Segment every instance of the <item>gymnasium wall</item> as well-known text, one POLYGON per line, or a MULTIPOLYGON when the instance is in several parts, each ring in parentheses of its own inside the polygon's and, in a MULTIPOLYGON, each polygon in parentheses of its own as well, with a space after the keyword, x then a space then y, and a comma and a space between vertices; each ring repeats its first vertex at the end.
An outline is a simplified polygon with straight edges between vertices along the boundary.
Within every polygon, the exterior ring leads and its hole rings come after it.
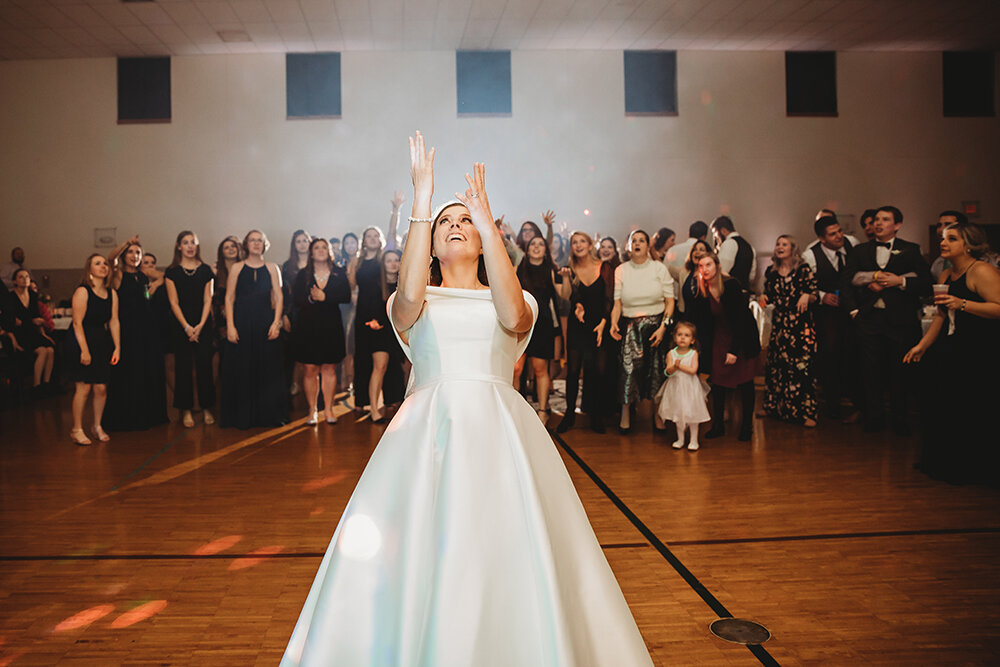
POLYGON ((343 114, 341 119, 286 120, 283 54, 175 57, 172 61, 173 120, 170 124, 116 125, 116 60, 102 59, 0 62, 0 254, 23 245, 31 268, 76 268, 94 248, 94 228, 116 227, 119 241, 134 233, 166 263, 178 230, 195 229, 210 257, 223 235, 261 228, 273 239, 272 259, 283 261, 294 228, 334 236, 387 222, 393 188, 410 192, 406 136, 419 127, 438 150, 436 200, 442 201, 464 185, 463 175, 477 159, 485 162, 493 212, 516 224, 550 207, 571 227, 621 238, 631 227, 671 226, 685 239, 688 223, 728 212, 744 235, 766 255, 778 233, 791 232, 808 241, 815 210, 825 206, 839 210, 849 228, 865 207, 893 202, 907 215, 902 235, 927 245, 927 226, 940 210, 979 199, 984 221, 1000 220, 999 124, 995 118, 965 119, 942 117, 940 53, 838 53, 839 118, 789 118, 785 116, 784 53, 688 51, 678 53, 679 113, 676 117, 625 117, 622 54, 616 51, 528 51, 512 53, 513 114, 509 117, 457 118, 453 52, 347 52, 342 55, 343 114))

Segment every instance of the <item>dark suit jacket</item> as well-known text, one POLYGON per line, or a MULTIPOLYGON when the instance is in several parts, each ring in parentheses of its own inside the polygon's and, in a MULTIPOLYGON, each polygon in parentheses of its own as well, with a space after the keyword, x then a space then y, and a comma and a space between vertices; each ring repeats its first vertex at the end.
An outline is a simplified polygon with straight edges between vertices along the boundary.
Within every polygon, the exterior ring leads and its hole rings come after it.
POLYGON ((917 340, 921 334, 920 315, 921 299, 930 294, 931 277, 928 265, 922 256, 920 246, 897 237, 894 241, 889 260, 884 269, 878 266, 876 259, 876 243, 869 242, 858 245, 848 254, 847 263, 843 272, 841 294, 842 304, 848 312, 858 310, 856 320, 862 331, 878 328, 880 332, 902 340, 917 340), (906 289, 895 287, 876 292, 865 286, 854 286, 851 281, 858 272, 872 272, 882 270, 898 275, 914 274, 906 277, 906 289), (885 309, 875 309, 875 303, 881 298, 885 305, 885 309))

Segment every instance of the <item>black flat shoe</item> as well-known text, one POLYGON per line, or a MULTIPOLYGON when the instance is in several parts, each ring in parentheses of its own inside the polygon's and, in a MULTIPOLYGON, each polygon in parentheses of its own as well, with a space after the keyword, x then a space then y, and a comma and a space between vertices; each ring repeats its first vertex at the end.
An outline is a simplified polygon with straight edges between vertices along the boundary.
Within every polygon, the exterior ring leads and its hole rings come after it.
POLYGON ((556 428, 556 433, 564 433, 573 428, 575 424, 575 414, 567 412, 556 428))
POLYGON ((618 425, 618 432, 622 435, 626 435, 630 433, 631 431, 631 426, 627 427, 623 427, 620 425, 618 425))
POLYGON ((724 436, 724 427, 717 427, 713 426, 703 437, 706 439, 712 439, 724 436))

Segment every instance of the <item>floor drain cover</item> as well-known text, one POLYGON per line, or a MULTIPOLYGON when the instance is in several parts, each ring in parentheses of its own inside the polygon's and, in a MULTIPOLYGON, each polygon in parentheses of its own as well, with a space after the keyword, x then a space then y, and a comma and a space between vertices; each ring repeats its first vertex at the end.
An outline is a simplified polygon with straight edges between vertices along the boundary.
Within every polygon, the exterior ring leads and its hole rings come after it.
POLYGON ((716 636, 727 641, 747 645, 759 645, 771 638, 770 632, 763 626, 755 622, 744 619, 730 618, 723 618, 715 621, 710 625, 710 629, 716 636))

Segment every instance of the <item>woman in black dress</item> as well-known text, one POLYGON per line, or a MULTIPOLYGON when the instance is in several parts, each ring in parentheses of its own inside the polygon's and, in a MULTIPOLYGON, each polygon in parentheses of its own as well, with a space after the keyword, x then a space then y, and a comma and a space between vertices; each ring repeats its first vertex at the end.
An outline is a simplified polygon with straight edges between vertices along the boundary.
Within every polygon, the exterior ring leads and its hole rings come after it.
POLYGON ((370 227, 363 231, 360 250, 346 270, 352 286, 358 289, 355 321, 354 401, 356 410, 366 408, 373 423, 381 423, 385 418, 384 410, 379 408, 379 397, 382 396, 384 405, 390 405, 401 400, 403 392, 401 367, 390 363, 391 354, 399 346, 391 330, 387 325, 386 304, 388 297, 382 264, 384 240, 381 230, 375 227, 370 227))
POLYGON ((264 261, 263 256, 269 246, 266 236, 257 229, 246 234, 243 244, 247 259, 234 265, 228 279, 225 309, 227 321, 228 348, 223 360, 222 381, 221 426, 226 427, 250 428, 257 426, 280 426, 288 421, 288 388, 284 379, 281 344, 278 340, 282 326, 283 292, 279 270, 276 264, 264 261))
MULTIPOLYGON (((339 367, 339 389, 343 391, 351 391, 354 377, 355 333, 356 287, 352 287, 351 301, 340 305, 341 317, 343 323, 346 348, 346 355, 339 367)), ((353 232, 349 232, 342 237, 339 251, 335 256, 335 263, 346 270, 355 256, 357 255, 359 244, 357 236, 353 232)))
POLYGON ((50 383, 53 369, 55 345, 53 341, 43 330, 44 319, 40 311, 38 294, 30 289, 31 277, 28 269, 18 268, 13 275, 15 286, 10 295, 11 315, 14 319, 13 333, 24 353, 34 355, 33 372, 33 391, 37 396, 44 390, 43 383, 50 383))
POLYGON ((164 362, 164 376, 168 396, 172 396, 174 391, 174 360, 175 338, 173 331, 176 322, 170 306, 165 285, 165 273, 157 269, 157 258, 152 252, 144 252, 142 257, 141 270, 149 281, 148 289, 150 297, 150 304, 164 362))
POLYGON ((761 299, 761 306, 773 305, 772 324, 765 373, 765 388, 762 415, 801 424, 808 428, 815 427, 818 409, 814 368, 816 349, 816 331, 810 306, 816 299, 818 284, 810 266, 802 260, 795 240, 786 234, 777 238, 773 256, 773 264, 765 272, 764 295, 761 299))
POLYGON ((101 443, 110 440, 101 425, 106 399, 111 367, 117 364, 120 356, 120 335, 117 294, 110 287, 110 266, 102 255, 94 253, 87 260, 82 281, 73 294, 72 303, 73 334, 67 338, 67 374, 75 383, 75 391, 72 404, 73 426, 70 437, 78 446, 91 444, 83 428, 83 412, 88 397, 93 391, 94 435, 101 443))
POLYGON ((558 325, 555 303, 557 294, 556 279, 558 268, 552 260, 548 244, 542 236, 535 236, 527 243, 527 251, 517 268, 516 272, 522 288, 532 294, 538 305, 538 317, 525 352, 515 364, 513 381, 515 388, 520 388, 520 379, 525 364, 528 359, 534 372, 539 417, 544 423, 550 413, 548 402, 551 385, 549 366, 555 352, 555 335, 558 325))
POLYGON ((677 308, 678 318, 690 319, 686 315, 688 308, 687 304, 696 297, 698 288, 697 277, 698 273, 697 269, 698 261, 703 257, 713 252, 710 247, 705 241, 696 240, 689 250, 679 277, 680 288, 678 294, 677 308))
POLYGON ((904 363, 920 362, 923 371, 921 417, 922 455, 918 468, 929 476, 955 484, 978 483, 1000 486, 1000 452, 997 448, 996 392, 990 390, 1000 373, 1000 271, 986 260, 989 247, 985 231, 977 225, 959 222, 947 226, 943 231, 940 254, 952 265, 940 274, 937 283, 948 287, 933 297, 938 310, 924 337, 904 356, 904 363))
POLYGON ((604 433, 604 414, 611 400, 611 395, 608 391, 606 330, 613 302, 614 272, 609 263, 598 259, 591 236, 577 230, 570 237, 570 276, 564 276, 560 288, 565 298, 569 298, 570 314, 567 326, 566 413, 556 429, 559 434, 568 431, 575 424, 575 409, 579 388, 581 369, 583 373, 583 391, 582 411, 589 415, 591 428, 598 433, 604 433))
POLYGON ((710 373, 712 405, 712 426, 704 438, 714 438, 724 435, 725 394, 727 389, 739 390, 742 404, 742 419, 738 439, 743 442, 751 440, 755 398, 753 380, 757 368, 760 351, 759 333, 747 300, 738 281, 722 273, 718 257, 714 253, 700 258, 698 265, 698 289, 694 298, 688 303, 686 316, 694 323, 700 333, 699 340, 702 350, 699 359, 699 371, 710 373))
POLYGON ((229 235, 218 245, 215 271, 212 316, 216 331, 219 344, 219 357, 223 356, 225 347, 223 343, 227 337, 227 323, 225 315, 225 298, 228 279, 233 266, 246 258, 240 241, 235 235, 229 235))
POLYGON ((298 273, 305 268, 309 257, 309 249, 312 238, 305 230, 299 229, 294 231, 290 243, 288 259, 281 265, 282 288, 284 297, 284 310, 282 320, 283 367, 289 386, 291 395, 297 395, 300 391, 303 375, 303 365, 295 361, 291 348, 291 335, 297 319, 298 313, 292 292, 298 273))
POLYGON ((310 245, 308 265, 298 274, 292 291, 298 311, 298 319, 292 331, 292 350, 296 361, 304 365, 304 388, 309 411, 308 424, 316 424, 319 419, 317 404, 321 384, 325 407, 325 420, 332 425, 337 419, 334 409, 334 398, 336 389, 337 365, 345 358, 345 343, 340 304, 350 301, 351 291, 345 270, 334 263, 329 244, 324 238, 316 237, 310 245))
POLYGON ((181 411, 183 426, 194 427, 192 412, 194 405, 194 374, 197 373, 198 402, 202 410, 205 425, 215 424, 215 419, 209 409, 215 407, 216 395, 212 366, 213 351, 211 311, 214 275, 210 267, 201 260, 199 241, 192 231, 182 231, 177 238, 172 265, 166 270, 165 281, 169 303, 176 322, 173 331, 175 346, 175 384, 174 407, 181 411))
POLYGON ((117 295, 121 343, 121 360, 111 370, 105 421, 109 431, 142 430, 167 421, 164 364, 159 330, 153 312, 148 277, 141 271, 142 249, 136 236, 112 254, 113 273, 112 284, 117 295))

